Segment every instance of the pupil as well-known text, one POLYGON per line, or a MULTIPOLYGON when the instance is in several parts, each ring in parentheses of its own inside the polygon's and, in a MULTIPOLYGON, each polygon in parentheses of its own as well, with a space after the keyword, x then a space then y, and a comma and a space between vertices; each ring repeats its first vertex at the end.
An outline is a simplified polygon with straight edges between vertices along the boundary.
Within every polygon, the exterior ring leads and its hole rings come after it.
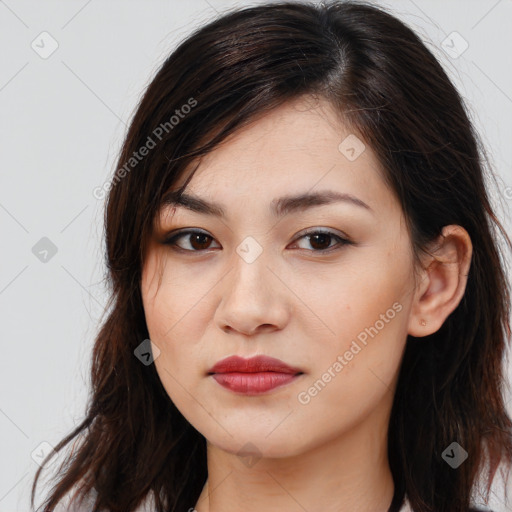
MULTIPOLYGON (((315 247, 317 246, 315 245, 318 239, 319 237, 321 241, 323 237, 324 243, 326 239, 328 242, 330 238, 330 235, 321 233, 320 233, 318 234, 317 234, 310 236, 310 242, 314 248, 315 247)), ((320 241, 320 246, 324 245, 321 242, 320 241)), ((327 243, 327 246, 329 246, 329 243, 327 243)))
POLYGON ((196 240, 201 240, 201 237, 204 241, 204 243, 199 242, 199 249, 203 249, 207 247, 208 243, 207 239, 209 238, 208 235, 200 234, 195 234, 194 237, 192 245, 194 246, 194 242, 198 241, 196 240), (202 247, 205 246, 207 246, 206 247, 202 247))

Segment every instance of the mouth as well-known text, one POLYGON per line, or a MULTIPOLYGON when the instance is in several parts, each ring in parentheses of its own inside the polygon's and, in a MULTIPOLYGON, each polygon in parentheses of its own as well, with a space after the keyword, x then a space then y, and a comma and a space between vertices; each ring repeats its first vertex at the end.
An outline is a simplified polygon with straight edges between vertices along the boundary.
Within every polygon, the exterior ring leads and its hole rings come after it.
POLYGON ((232 356, 220 361, 211 368, 208 373, 215 381, 225 388, 234 392, 249 395, 257 395, 288 384, 300 377, 304 373, 301 369, 290 366, 280 360, 267 356, 260 355, 247 359, 237 356, 232 356))

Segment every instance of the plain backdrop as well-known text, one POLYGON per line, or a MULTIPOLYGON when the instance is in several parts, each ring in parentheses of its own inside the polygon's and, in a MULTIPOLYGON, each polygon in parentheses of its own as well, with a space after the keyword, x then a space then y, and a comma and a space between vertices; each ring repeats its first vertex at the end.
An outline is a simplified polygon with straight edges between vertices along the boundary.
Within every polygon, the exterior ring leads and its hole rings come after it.
MULTIPOLYGON (((102 231, 103 201, 95 198, 92 191, 111 177, 126 127, 143 90, 170 51, 197 26, 232 7, 260 3, 217 0, 129 1, 125 0, 37 1, 0 0, 0 142, 1 146, 0 199, 1 252, 0 281, 1 348, 0 365, 0 512, 29 511, 29 490, 40 456, 52 448, 82 417, 89 387, 89 368, 92 345, 106 300, 102 231)), ((493 190, 499 213, 510 233, 512 193, 512 0, 396 1, 380 2, 417 31, 442 63, 467 102, 473 118, 492 159, 499 183, 493 190)), ((497 512, 506 511, 499 484, 493 491, 491 506, 497 512)))

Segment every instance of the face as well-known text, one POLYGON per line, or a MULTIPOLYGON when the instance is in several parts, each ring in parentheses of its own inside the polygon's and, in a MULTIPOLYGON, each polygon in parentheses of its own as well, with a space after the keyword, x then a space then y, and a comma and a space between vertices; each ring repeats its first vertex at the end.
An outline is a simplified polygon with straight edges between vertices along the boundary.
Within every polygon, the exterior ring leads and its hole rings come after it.
POLYGON ((399 203, 385 183, 375 155, 367 144, 363 150, 361 138, 339 122, 327 102, 302 98, 277 109, 237 133, 203 159, 185 192, 223 209, 223 217, 181 205, 164 207, 158 217, 144 264, 141 286, 145 314, 150 337, 161 353, 155 359, 156 370, 170 398, 190 423, 213 445, 234 454, 249 442, 265 457, 294 456, 345 435, 364 424, 386 425, 405 342, 414 289, 412 245, 399 203), (263 354, 278 359, 302 373, 265 392, 250 394, 226 388, 208 373, 216 362, 234 354, 246 358, 263 354), (325 193, 323 200, 285 202, 288 197, 325 193))

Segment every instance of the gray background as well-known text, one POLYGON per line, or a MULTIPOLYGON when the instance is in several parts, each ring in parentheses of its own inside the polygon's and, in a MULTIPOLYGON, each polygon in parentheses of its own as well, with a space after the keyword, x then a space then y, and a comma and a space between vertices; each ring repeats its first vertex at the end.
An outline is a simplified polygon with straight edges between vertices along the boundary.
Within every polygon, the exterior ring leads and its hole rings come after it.
MULTIPOLYGON (((104 183, 114 170, 116 155, 138 98, 165 57, 192 29, 233 6, 250 3, 218 0, 158 1, 69 1, 65 2, 0 0, 0 142, 1 146, 0 221, 1 232, 0 307, 2 333, 0 367, 0 511, 29 511, 28 494, 38 459, 82 418, 89 382, 88 370, 92 345, 106 298, 103 282, 104 266, 102 231, 103 201, 93 197, 93 190, 104 183), (37 253, 48 248, 47 237, 58 252, 37 253), (46 56, 52 44, 59 44, 55 52, 46 56)), ((493 190, 499 213, 510 233, 511 222, 512 184, 512 67, 512 0, 434 1, 405 0, 381 2, 423 36, 469 104, 474 121, 488 149, 498 176, 498 185, 493 190)), ((506 511, 500 484, 495 486, 490 505, 498 512, 506 511)), ((509 377, 512 381, 512 365, 508 364, 509 377)))

